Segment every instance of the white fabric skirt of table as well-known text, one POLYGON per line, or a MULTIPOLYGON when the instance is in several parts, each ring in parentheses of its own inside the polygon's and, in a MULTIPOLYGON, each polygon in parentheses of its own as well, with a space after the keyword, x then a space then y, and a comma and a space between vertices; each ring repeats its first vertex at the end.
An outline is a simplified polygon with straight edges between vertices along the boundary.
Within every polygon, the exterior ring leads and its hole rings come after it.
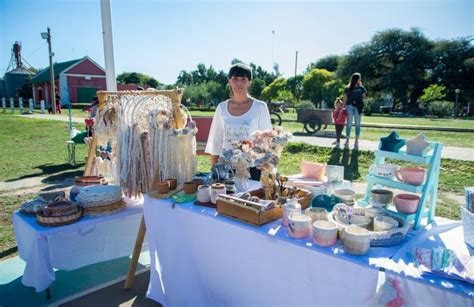
POLYGON ((22 278, 22 283, 26 286, 33 286, 38 293, 48 288, 55 279, 54 269, 69 271, 92 264, 131 255, 142 216, 143 200, 135 200, 125 199, 127 206, 123 211, 108 216, 96 217, 86 216, 74 224, 57 227, 45 227, 37 224, 35 217, 23 215, 16 211, 13 216, 14 230, 20 257, 27 263, 22 278))
POLYGON ((378 279, 378 269, 371 263, 392 257, 399 247, 381 248, 371 248, 367 256, 353 256, 346 254, 340 243, 332 247, 322 247, 314 245, 311 239, 293 239, 288 237, 286 229, 280 226, 280 220, 269 223, 259 227, 251 226, 217 214, 215 209, 197 206, 192 203, 177 204, 174 209, 171 200, 156 199, 146 196, 144 202, 144 213, 147 231, 151 263, 150 274, 150 281, 147 297, 155 300, 164 305, 175 306, 191 305, 196 306, 249 306, 253 305, 270 306, 285 305, 290 306, 313 305, 338 306, 368 306, 373 305, 378 279))

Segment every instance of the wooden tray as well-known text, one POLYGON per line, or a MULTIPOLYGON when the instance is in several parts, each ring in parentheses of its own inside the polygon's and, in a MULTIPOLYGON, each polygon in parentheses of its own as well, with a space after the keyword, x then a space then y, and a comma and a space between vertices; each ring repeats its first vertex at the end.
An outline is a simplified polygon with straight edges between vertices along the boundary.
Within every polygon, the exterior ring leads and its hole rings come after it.
MULTIPOLYGON (((283 217, 283 208, 279 206, 262 212, 247 206, 238 204, 230 200, 224 199, 217 197, 217 211, 221 214, 244 222, 250 224, 259 226, 283 217)), ((311 192, 300 188, 299 196, 303 198, 300 202, 302 209, 308 208, 311 200, 311 192)), ((264 193, 263 189, 248 192, 253 196, 257 196, 263 199, 264 193)))

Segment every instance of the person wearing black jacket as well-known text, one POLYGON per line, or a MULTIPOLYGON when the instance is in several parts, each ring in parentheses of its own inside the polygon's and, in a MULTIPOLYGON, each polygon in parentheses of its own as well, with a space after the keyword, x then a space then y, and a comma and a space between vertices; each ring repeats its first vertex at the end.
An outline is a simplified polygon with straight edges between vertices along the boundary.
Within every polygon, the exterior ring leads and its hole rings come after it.
POLYGON ((348 114, 347 122, 346 127, 346 141, 344 146, 347 148, 349 147, 349 142, 352 126, 353 119, 355 126, 355 137, 354 148, 358 149, 359 144, 359 140, 361 129, 361 117, 364 106, 364 101, 366 94, 366 89, 362 85, 362 79, 360 73, 354 73, 351 77, 349 83, 344 91, 345 97, 344 104, 348 114))

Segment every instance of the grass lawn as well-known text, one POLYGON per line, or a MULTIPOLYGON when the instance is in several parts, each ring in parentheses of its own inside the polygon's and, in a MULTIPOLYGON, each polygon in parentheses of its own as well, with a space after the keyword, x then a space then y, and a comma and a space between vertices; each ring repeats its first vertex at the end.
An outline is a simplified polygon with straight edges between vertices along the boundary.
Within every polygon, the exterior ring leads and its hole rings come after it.
MULTIPOLYGON (((80 166, 72 166, 67 163, 67 147, 65 142, 69 139, 68 122, 39 120, 14 116, 10 115, 0 114, 0 181, 9 181, 38 176, 50 176, 65 171, 75 171, 80 166)), ((79 143, 76 147, 76 161, 83 161, 83 157, 87 155, 87 146, 79 143)), ((80 130, 84 130, 86 128, 80 124, 75 126, 80 130)), ((51 180, 59 179, 56 177, 50 177, 51 180)))

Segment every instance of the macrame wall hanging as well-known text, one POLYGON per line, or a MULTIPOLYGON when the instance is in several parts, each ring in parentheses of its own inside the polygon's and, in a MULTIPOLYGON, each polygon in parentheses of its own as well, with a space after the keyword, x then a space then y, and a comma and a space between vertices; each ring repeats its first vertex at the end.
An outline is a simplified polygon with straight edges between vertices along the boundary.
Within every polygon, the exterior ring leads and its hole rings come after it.
POLYGON ((196 126, 186 109, 179 103, 181 95, 175 91, 140 91, 138 92, 99 92, 99 99, 101 103, 97 114, 95 132, 85 173, 87 175, 102 175, 107 177, 109 181, 120 185, 127 196, 132 197, 138 197, 152 189, 155 182, 168 178, 176 178, 180 184, 190 180, 197 170, 195 135, 197 131, 196 126))

